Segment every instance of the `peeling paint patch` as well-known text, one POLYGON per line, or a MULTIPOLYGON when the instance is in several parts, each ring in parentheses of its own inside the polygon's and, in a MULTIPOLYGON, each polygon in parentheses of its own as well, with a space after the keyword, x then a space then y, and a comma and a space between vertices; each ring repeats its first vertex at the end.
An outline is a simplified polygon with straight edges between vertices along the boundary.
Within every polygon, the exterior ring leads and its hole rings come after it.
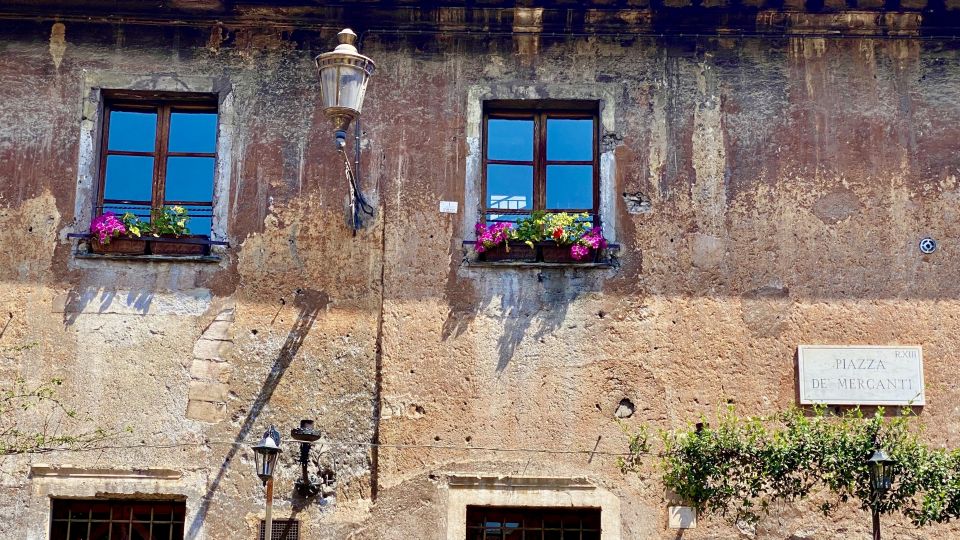
POLYGON ((812 212, 822 221, 826 224, 832 225, 849 218, 860 211, 861 201, 852 191, 846 189, 842 189, 828 193, 816 201, 811 208, 812 212))
POLYGON ((65 25, 59 22, 52 25, 49 46, 50 55, 54 63, 55 68, 59 69, 63 59, 67 46, 65 36, 65 25))

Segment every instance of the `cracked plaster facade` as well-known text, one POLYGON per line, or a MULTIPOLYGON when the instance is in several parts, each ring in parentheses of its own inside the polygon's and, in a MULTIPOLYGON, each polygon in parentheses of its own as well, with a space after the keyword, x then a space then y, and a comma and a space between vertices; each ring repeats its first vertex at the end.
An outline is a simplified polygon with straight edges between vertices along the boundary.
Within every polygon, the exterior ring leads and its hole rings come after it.
MULTIPOLYGON (((442 539, 460 526, 463 479, 475 475, 486 491, 471 500, 513 501, 500 478, 567 478, 616 517, 605 539, 736 538, 746 533, 714 519, 682 534, 667 529, 667 499, 656 477, 623 476, 610 455, 494 451, 489 448, 624 451, 627 442, 613 416, 625 397, 636 407, 626 423, 678 428, 730 401, 746 414, 769 413, 796 403, 794 352, 799 343, 923 344, 929 443, 960 445, 960 390, 953 378, 960 324, 959 237, 960 52, 955 40, 919 40, 922 6, 901 2, 900 11, 806 11, 801 2, 752 13, 744 38, 704 29, 702 37, 659 36, 657 11, 644 5, 528 8, 398 7, 380 31, 362 32, 362 50, 379 64, 364 103, 362 184, 378 214, 354 237, 346 218, 346 184, 321 110, 313 56, 332 47, 336 31, 393 11, 374 2, 351 13, 318 4, 284 11, 250 1, 231 11, 220 1, 181 2, 121 23, 102 2, 63 2, 38 15, 14 1, 0 16, 0 355, 0 377, 38 382, 62 376, 64 400, 97 426, 132 429, 114 449, 0 459, 0 538, 47 539, 50 498, 163 494, 187 499, 187 539, 251 539, 265 502, 248 447, 270 423, 286 434, 301 418, 315 418, 328 454, 337 457, 337 495, 320 502, 294 496, 295 452, 289 443, 278 473, 275 517, 301 519, 303 539, 442 539), (216 232, 231 243, 217 264, 78 260, 67 234, 85 230, 99 115, 90 108, 100 87, 175 87, 201 80, 230 103, 221 121, 216 232), (605 215, 621 248, 615 269, 487 270, 464 264, 463 240, 470 240, 477 199, 478 117, 483 96, 591 97, 602 101, 605 215), (941 250, 923 257, 915 245, 926 234, 941 240, 941 250), (578 32, 550 30, 566 9, 578 32), (459 214, 438 213, 440 200, 460 202, 459 214), (408 17, 434 18, 423 33, 408 17)), ((853 506, 824 519, 811 501, 778 508, 749 535, 765 539, 840 539, 866 536, 869 520, 853 506)), ((884 533, 895 539, 960 538, 955 524, 918 530, 891 517, 884 533)), ((567 489, 557 480, 539 491, 567 489)), ((656 9, 686 9, 681 0, 656 9)))

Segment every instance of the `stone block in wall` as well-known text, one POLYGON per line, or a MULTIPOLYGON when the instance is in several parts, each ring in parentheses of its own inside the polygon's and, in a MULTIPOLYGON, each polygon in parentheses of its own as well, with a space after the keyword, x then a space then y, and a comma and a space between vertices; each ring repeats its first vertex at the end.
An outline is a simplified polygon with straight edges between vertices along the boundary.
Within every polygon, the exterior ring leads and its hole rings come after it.
POLYGON ((193 351, 193 356, 197 358, 208 359, 221 359, 228 354, 232 347, 231 341, 214 340, 203 338, 199 338, 195 344, 193 351))
POLYGON ((205 422, 214 423, 224 420, 227 413, 226 404, 221 402, 215 402, 196 400, 189 400, 187 407, 186 416, 190 419, 197 420, 205 422))
POLYGON ((197 358, 193 360, 190 373, 193 379, 203 380, 222 383, 228 383, 232 372, 232 368, 229 363, 213 360, 197 358))
POLYGON ((229 341, 233 339, 232 322, 224 320, 215 320, 203 331, 202 338, 206 339, 224 341, 229 341))
POLYGON ((188 396, 190 401, 195 400, 217 402, 225 402, 229 391, 229 385, 222 383, 218 383, 199 381, 191 381, 188 396))

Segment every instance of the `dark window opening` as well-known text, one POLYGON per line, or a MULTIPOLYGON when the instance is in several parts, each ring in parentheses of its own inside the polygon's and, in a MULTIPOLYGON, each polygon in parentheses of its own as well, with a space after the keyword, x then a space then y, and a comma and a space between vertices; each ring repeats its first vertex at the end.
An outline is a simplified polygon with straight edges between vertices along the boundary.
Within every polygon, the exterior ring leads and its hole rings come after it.
MULTIPOLYGON (((300 540, 299 527, 300 523, 296 520, 273 520, 272 525, 272 540, 300 540)), ((265 540, 266 536, 266 526, 265 521, 261 520, 259 528, 259 540, 265 540)))
POLYGON ((87 500, 52 499, 51 540, 184 540, 185 501, 87 500))
POLYGON ((138 99, 128 94, 112 98, 108 93, 105 106, 100 171, 100 186, 95 214, 111 211, 119 215, 130 212, 143 219, 149 219, 151 209, 167 206, 182 206, 189 212, 190 220, 188 224, 191 234, 211 235, 218 117, 216 100, 214 96, 164 99, 152 94, 138 99))
POLYGON ((484 118, 483 175, 484 218, 488 221, 513 221, 528 216, 535 210, 551 212, 585 213, 598 226, 599 186, 598 118, 595 103, 588 110, 583 107, 550 108, 537 101, 537 106, 524 110, 515 103, 487 107, 484 118))
POLYGON ((467 506, 467 540, 599 540, 601 536, 601 512, 600 508, 536 507, 501 507, 467 506))

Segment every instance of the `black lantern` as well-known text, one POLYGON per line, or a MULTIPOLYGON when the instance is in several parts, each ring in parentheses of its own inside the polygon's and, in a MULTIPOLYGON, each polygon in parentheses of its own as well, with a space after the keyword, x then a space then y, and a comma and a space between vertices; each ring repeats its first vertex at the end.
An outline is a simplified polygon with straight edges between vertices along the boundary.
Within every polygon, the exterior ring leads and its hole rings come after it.
POLYGON ((299 494, 304 497, 310 497, 314 496, 320 492, 320 484, 310 475, 308 470, 311 447, 313 443, 320 439, 322 435, 319 431, 314 429, 314 421, 309 419, 305 419, 300 421, 300 426, 291 430, 291 437, 300 443, 300 453, 299 462, 301 466, 301 477, 297 480, 295 485, 299 494))
POLYGON ((869 469, 871 486, 876 494, 884 493, 890 489, 892 484, 892 469, 896 461, 888 456, 884 450, 880 448, 876 448, 871 456, 867 461, 867 464, 869 469))
POLYGON ((271 425, 264 433, 262 440, 256 445, 252 447, 255 457, 255 464, 258 477, 266 484, 268 480, 272 478, 277 460, 282 451, 280 447, 280 433, 271 425))

